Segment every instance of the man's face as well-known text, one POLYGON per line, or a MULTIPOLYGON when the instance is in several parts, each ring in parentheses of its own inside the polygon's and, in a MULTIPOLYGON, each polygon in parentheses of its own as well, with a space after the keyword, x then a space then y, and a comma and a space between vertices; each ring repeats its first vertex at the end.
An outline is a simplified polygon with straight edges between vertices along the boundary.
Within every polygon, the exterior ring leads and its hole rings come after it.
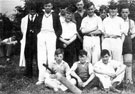
POLYGON ((36 11, 34 10, 29 10, 29 12, 31 15, 35 15, 36 13, 36 11))
POLYGON ((44 4, 44 8, 46 12, 46 13, 50 13, 52 9, 52 7, 53 7, 51 3, 47 3, 49 4, 44 4))
POLYGON ((91 6, 87 9, 87 13, 90 17, 94 15, 95 8, 93 4, 92 6, 91 6))
POLYGON ((130 14, 129 9, 127 8, 121 10, 121 15, 123 19, 127 19, 129 14, 130 14))
POLYGON ((117 15, 117 11, 119 10, 116 9, 109 9, 109 12, 110 16, 114 17, 115 16, 117 15))
POLYGON ((63 54, 57 54, 59 55, 55 55, 55 59, 57 63, 61 63, 63 59, 63 54))
POLYGON ((104 64, 108 64, 109 58, 110 56, 107 54, 102 57, 102 61, 104 64))
POLYGON ((81 2, 77 2, 76 5, 76 6, 79 11, 83 10, 84 5, 83 1, 79 1, 81 2))
POLYGON ((100 12, 100 15, 101 19, 105 19, 107 17, 107 13, 106 10, 102 10, 104 11, 100 12))
POLYGON ((87 56, 85 55, 81 56, 79 56, 79 60, 81 63, 85 63, 87 58, 87 56))
POLYGON ((66 12, 65 17, 66 22, 70 22, 72 19, 72 13, 68 12, 66 12))

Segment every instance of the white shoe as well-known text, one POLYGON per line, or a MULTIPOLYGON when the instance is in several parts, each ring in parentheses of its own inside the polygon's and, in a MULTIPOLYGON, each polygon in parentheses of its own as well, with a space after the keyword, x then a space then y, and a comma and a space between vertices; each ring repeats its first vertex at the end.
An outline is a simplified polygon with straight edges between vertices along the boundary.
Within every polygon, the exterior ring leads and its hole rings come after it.
POLYGON ((40 81, 36 82, 36 85, 39 85, 43 84, 43 81, 40 81))
POLYGON ((53 88, 56 93, 59 89, 57 88, 53 88))

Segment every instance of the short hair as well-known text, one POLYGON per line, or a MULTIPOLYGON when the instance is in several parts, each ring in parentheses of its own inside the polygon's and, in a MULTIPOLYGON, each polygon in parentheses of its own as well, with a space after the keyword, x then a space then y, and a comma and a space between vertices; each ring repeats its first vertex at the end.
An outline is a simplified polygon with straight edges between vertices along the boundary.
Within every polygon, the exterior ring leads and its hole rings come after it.
POLYGON ((82 1, 84 4, 84 1, 82 0, 76 0, 75 4, 76 3, 77 5, 77 3, 82 1))
POLYGON ((93 2, 88 2, 90 3, 87 3, 85 8, 87 9, 92 6, 96 7, 95 6, 93 2))
POLYGON ((87 56, 87 52, 84 50, 80 50, 79 52, 79 56, 83 57, 81 56, 85 55, 87 56))
POLYGON ((107 13, 108 11, 108 7, 105 5, 101 5, 99 9, 100 12, 103 12, 104 9, 107 13))
POLYGON ((57 50, 56 48, 55 55, 63 54, 64 56, 64 50, 60 48, 58 48, 57 50))
POLYGON ((76 9, 75 5, 71 4, 67 6, 69 7, 66 8, 66 12, 69 13, 73 13, 77 10, 76 9))
POLYGON ((101 52, 101 57, 104 57, 106 54, 110 56, 110 54, 108 50, 107 49, 103 49, 101 52))
POLYGON ((53 0, 44 0, 43 3, 43 5, 50 3, 53 5, 53 0))
POLYGON ((109 5, 109 9, 117 9, 118 7, 117 3, 113 3, 109 5))
POLYGON ((26 10, 28 11, 32 10, 37 11, 37 8, 36 3, 27 3, 26 10))
POLYGON ((127 4, 124 4, 120 5, 120 11, 121 13, 122 9, 130 9, 129 5, 127 4))

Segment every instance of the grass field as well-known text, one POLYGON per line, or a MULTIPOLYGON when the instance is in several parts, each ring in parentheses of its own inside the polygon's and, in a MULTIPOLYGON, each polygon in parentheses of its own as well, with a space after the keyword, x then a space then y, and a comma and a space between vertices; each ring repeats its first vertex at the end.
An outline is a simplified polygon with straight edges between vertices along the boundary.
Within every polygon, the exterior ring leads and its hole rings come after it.
MULTIPOLYGON (((60 91, 56 92, 52 92, 54 91, 47 88, 43 85, 37 86, 35 84, 37 80, 37 77, 36 76, 32 78, 28 78, 23 76, 24 69, 20 69, 18 65, 19 61, 19 56, 14 56, 12 57, 12 61, 11 63, 7 63, 5 62, 5 58, 0 58, 0 84, 1 82, 0 87, 0 94, 73 94, 70 92, 64 92, 60 91)), ((118 94, 116 93, 110 92, 108 93, 103 92, 105 91, 97 90, 87 90, 89 91, 84 90, 83 93, 84 94, 118 94)), ((130 88, 125 90, 125 89, 122 90, 122 94, 135 94, 135 85, 134 83, 134 87, 130 87, 130 88)), ((135 62, 133 68, 134 82, 135 80, 135 62)), ((36 69, 35 68, 34 73, 36 73, 36 69)))

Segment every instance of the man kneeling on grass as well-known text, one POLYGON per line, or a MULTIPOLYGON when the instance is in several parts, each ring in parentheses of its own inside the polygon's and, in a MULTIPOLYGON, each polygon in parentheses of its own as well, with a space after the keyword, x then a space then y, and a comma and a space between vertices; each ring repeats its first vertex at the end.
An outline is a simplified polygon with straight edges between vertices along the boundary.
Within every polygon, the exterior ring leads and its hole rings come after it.
POLYGON ((54 91, 58 91, 59 89, 63 91, 66 91, 67 89, 67 87, 62 84, 57 78, 57 77, 56 73, 60 73, 62 76, 67 78, 70 83, 71 80, 73 84, 75 82, 73 78, 72 80, 71 78, 68 72, 69 72, 70 68, 68 64, 64 61, 63 60, 64 51, 61 49, 57 49, 55 52, 55 60, 50 66, 49 64, 49 68, 56 74, 48 73, 46 74, 45 83, 46 86, 54 89, 54 91))
POLYGON ((108 50, 104 49, 103 51, 102 49, 101 56, 101 60, 94 65, 94 70, 97 77, 99 77, 100 80, 105 90, 106 91, 108 92, 110 90, 114 92, 120 93, 121 91, 117 89, 116 90, 116 86, 117 86, 121 83, 124 78, 124 77, 126 66, 120 62, 113 60, 110 59, 110 54, 108 50))
POLYGON ((102 86, 99 80, 95 75, 93 69, 93 67, 91 63, 87 61, 87 52, 84 50, 80 50, 79 55, 79 61, 74 63, 72 67, 71 68, 70 73, 75 79, 76 77, 77 82, 77 86, 81 89, 86 89, 88 90, 96 87, 98 88, 102 88, 102 86))

